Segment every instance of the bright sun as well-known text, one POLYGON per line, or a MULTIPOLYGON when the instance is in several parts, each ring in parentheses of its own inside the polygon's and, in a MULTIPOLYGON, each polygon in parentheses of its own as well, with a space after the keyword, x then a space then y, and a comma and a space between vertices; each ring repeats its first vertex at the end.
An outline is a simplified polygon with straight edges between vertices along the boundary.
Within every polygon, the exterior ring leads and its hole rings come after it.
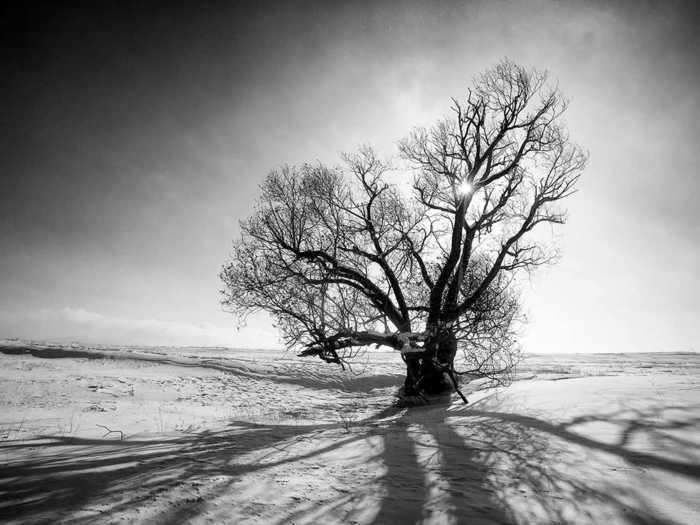
POLYGON ((458 187, 458 192, 463 195, 466 195, 472 192, 473 188, 470 182, 466 180, 463 180, 458 187))

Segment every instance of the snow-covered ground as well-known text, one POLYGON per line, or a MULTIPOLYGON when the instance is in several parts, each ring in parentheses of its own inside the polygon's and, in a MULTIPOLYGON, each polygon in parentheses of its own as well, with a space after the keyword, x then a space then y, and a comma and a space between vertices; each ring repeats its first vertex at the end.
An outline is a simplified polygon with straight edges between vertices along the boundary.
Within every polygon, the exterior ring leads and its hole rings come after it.
POLYGON ((468 407, 455 397, 451 402, 409 409, 393 406, 394 392, 403 379, 400 358, 394 353, 372 353, 346 373, 331 365, 270 351, 181 348, 120 348, 43 345, 0 341, 0 523, 258 523, 262 524, 341 523, 633 523, 700 523, 700 354, 529 355, 518 369, 517 380, 508 388, 480 389, 467 385, 468 407))

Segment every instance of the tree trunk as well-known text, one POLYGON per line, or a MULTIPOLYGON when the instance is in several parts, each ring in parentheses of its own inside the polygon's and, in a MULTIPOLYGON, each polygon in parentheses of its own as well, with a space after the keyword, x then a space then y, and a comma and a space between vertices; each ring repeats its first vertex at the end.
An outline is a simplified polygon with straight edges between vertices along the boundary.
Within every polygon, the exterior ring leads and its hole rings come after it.
POLYGON ((439 333, 427 340, 424 345, 425 351, 417 357, 408 355, 406 359, 407 372, 404 387, 404 394, 410 396, 424 394, 436 395, 454 391, 454 386, 448 372, 452 369, 457 347, 455 335, 452 331, 446 330, 439 333))

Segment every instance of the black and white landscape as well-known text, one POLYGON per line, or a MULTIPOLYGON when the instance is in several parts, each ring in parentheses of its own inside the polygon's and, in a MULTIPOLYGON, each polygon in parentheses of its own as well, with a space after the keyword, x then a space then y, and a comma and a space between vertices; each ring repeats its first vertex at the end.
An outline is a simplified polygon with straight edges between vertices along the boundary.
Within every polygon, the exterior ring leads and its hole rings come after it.
POLYGON ((158 5, 147 3, 8 6, 2 15, 3 129, 0 140, 0 518, 3 523, 275 523, 694 524, 700 522, 700 268, 698 7, 691 2, 459 1, 443 2, 313 2, 158 5))

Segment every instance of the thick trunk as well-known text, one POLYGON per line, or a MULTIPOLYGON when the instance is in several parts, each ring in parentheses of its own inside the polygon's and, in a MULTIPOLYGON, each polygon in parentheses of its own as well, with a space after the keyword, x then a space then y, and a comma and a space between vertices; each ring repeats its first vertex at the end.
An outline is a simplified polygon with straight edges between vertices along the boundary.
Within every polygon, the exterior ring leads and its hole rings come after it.
POLYGON ((456 339, 452 331, 443 331, 425 341, 425 352, 417 357, 408 355, 406 359, 407 374, 404 386, 404 394, 410 396, 422 394, 441 394, 453 391, 454 386, 448 371, 452 370, 456 349, 456 339))

